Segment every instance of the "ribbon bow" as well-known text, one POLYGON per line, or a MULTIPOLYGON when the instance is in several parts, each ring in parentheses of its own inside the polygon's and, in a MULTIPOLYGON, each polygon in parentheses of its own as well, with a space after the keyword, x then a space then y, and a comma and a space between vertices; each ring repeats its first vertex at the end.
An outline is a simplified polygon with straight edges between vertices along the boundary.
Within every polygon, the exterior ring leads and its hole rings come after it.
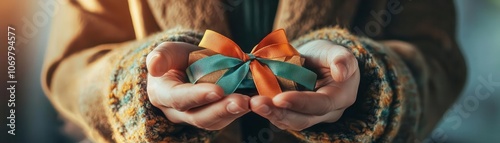
POLYGON ((187 72, 190 82, 195 83, 199 79, 205 75, 219 70, 228 69, 215 83, 221 86, 226 94, 233 93, 240 85, 250 71, 254 83, 259 95, 274 96, 282 92, 276 76, 291 80, 303 86, 309 90, 313 90, 316 82, 316 75, 315 73, 300 66, 272 59, 284 58, 294 56, 301 56, 288 42, 283 29, 279 29, 269 34, 254 48, 250 54, 244 53, 237 44, 228 38, 216 32, 209 30, 206 31, 199 45, 201 47, 212 50, 218 54, 201 59, 195 62, 188 67, 187 72))

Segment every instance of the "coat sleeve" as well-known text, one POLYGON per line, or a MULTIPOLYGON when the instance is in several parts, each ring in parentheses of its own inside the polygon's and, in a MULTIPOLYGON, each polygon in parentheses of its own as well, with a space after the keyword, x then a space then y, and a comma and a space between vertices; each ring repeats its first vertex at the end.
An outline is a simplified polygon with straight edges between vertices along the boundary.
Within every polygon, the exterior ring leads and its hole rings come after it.
MULTIPOLYGON (((465 62, 455 41, 455 17, 452 0, 436 2, 428 1, 397 1, 401 6, 402 10, 398 13, 392 14, 389 22, 381 26, 380 31, 374 35, 365 35, 356 33, 356 27, 364 28, 367 23, 378 21, 369 13, 389 9, 383 2, 367 4, 333 3, 321 4, 326 6, 315 10, 324 14, 341 15, 348 17, 334 20, 328 18, 319 20, 305 16, 294 22, 292 16, 285 15, 277 18, 285 22, 277 23, 278 27, 293 32, 289 36, 297 39, 292 43, 297 47, 313 40, 324 39, 347 48, 357 57, 361 74, 361 79, 356 102, 346 110, 340 120, 335 123, 325 124, 319 124, 302 131, 288 131, 306 141, 334 141, 338 140, 350 142, 418 142, 426 137, 432 130, 447 109, 457 98, 465 82, 466 74, 465 62), (354 22, 351 30, 330 25, 348 25, 352 21, 354 22), (335 7, 343 7, 339 9, 331 10, 335 7), (357 9, 357 13, 351 11, 357 9)), ((282 6, 283 11, 301 8, 285 2, 286 5, 282 6)), ((394 1, 388 0, 387 6, 394 6, 394 1)), ((304 6, 316 4, 310 3, 304 6)))
MULTIPOLYGON (((334 123, 321 123, 301 131, 288 131, 302 140, 314 142, 323 141, 330 142, 339 140, 346 142, 355 142, 392 141, 398 132, 403 122, 416 123, 418 109, 413 107, 417 106, 419 94, 417 90, 416 84, 409 70, 406 66, 396 54, 381 44, 367 38, 358 37, 351 34, 348 30, 337 27, 330 27, 317 30, 303 36, 294 41, 292 44, 297 47, 310 41, 319 39, 328 40, 334 43, 345 47, 354 54, 358 61, 361 79, 356 102, 346 110, 340 119, 334 123)), ((412 125, 407 130, 415 130, 416 126, 412 125)), ((416 133, 412 131, 409 133, 416 133)))
POLYGON ((417 136, 421 139, 425 138, 435 127, 443 115, 459 96, 463 88, 466 81, 467 72, 466 63, 456 40, 456 20, 454 4, 452 0, 446 0, 437 2, 429 1, 401 1, 401 5, 405 7, 399 14, 395 14, 391 22, 384 30, 384 36, 380 40, 385 40, 380 42, 393 51, 398 54, 410 70, 418 86, 419 96, 421 103, 419 107, 420 109, 417 136))
POLYGON ((42 72, 42 85, 47 96, 58 111, 72 122, 82 127, 88 137, 96 142, 200 142, 212 136, 215 132, 203 130, 186 125, 173 123, 167 120, 160 110, 151 105, 148 98, 146 89, 147 71, 145 63, 146 56, 156 45, 166 41, 176 41, 197 44, 203 33, 181 28, 172 28, 140 40, 134 40, 134 35, 127 4, 122 2, 100 1, 87 1, 83 2, 75 1, 59 1, 58 16, 54 17, 50 42, 46 55, 42 72))

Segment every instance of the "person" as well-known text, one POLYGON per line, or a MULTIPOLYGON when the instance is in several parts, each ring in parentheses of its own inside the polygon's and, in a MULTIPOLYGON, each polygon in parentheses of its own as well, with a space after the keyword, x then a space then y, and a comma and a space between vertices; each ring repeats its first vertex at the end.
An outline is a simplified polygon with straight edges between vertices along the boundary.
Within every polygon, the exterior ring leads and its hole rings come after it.
POLYGON ((270 1, 149 1, 131 0, 127 3, 111 1, 86 0, 59 2, 58 16, 54 17, 50 42, 42 72, 42 83, 45 92, 57 110, 69 120, 80 126, 91 140, 98 142, 230 142, 263 140, 277 142, 296 142, 301 140, 308 142, 418 142, 428 136, 445 111, 456 99, 465 81, 466 70, 464 61, 454 38, 455 30, 455 15, 452 1, 400 1, 394 0, 376 1, 294 1, 290 0, 270 1), (244 48, 250 48, 273 29, 285 29, 288 38, 306 60, 305 66, 319 74, 315 91, 287 91, 270 98, 262 95, 250 96, 239 93, 225 95, 219 86, 207 83, 197 84, 187 83, 185 72, 189 53, 200 49, 197 45, 207 28, 232 38, 244 48), (247 114, 255 114, 266 121, 269 128, 263 128, 256 134, 246 134, 244 127, 256 125, 252 120, 242 120, 247 114))

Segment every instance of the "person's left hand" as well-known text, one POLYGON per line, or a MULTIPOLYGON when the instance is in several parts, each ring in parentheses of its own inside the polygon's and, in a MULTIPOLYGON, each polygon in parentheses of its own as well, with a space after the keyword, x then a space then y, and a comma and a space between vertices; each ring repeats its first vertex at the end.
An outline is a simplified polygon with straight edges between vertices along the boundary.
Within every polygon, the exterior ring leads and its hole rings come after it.
POLYGON ((305 44, 297 49, 305 59, 305 66, 314 71, 318 74, 318 78, 315 91, 290 91, 281 93, 272 98, 264 96, 253 96, 250 101, 251 110, 263 117, 268 119, 271 123, 281 129, 288 129, 298 131, 302 130, 319 123, 329 123, 336 122, 342 115, 345 109, 352 105, 355 101, 360 80, 360 74, 357 61, 353 54, 344 47, 337 45, 325 40, 316 40, 305 44))

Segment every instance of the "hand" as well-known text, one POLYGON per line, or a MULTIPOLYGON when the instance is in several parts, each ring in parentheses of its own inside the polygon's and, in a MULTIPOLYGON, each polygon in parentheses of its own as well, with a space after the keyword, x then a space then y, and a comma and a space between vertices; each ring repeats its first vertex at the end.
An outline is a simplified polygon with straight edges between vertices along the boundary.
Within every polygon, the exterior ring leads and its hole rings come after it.
POLYGON ((154 106, 162 110, 166 117, 173 123, 186 123, 207 130, 220 130, 228 125, 236 119, 249 112, 249 97, 241 94, 231 94, 225 97, 222 88, 215 84, 204 83, 196 84, 187 83, 187 78, 185 72, 188 62, 189 53, 200 49, 196 46, 188 43, 172 42, 165 42, 156 47, 147 57, 147 68, 149 72, 148 77, 147 90, 149 99, 154 106))
POLYGON ((335 45, 329 41, 321 40, 316 40, 305 44, 297 49, 306 60, 305 64, 309 69, 313 69, 318 75, 318 79, 316 85, 316 91, 290 91, 281 93, 277 95, 272 99, 265 96, 254 96, 251 100, 251 110, 263 117, 268 119, 271 123, 281 129, 287 129, 299 131, 319 123, 327 123, 336 122, 342 115, 345 109, 352 105, 355 101, 360 80, 360 75, 356 58, 345 48, 339 45, 335 45))

